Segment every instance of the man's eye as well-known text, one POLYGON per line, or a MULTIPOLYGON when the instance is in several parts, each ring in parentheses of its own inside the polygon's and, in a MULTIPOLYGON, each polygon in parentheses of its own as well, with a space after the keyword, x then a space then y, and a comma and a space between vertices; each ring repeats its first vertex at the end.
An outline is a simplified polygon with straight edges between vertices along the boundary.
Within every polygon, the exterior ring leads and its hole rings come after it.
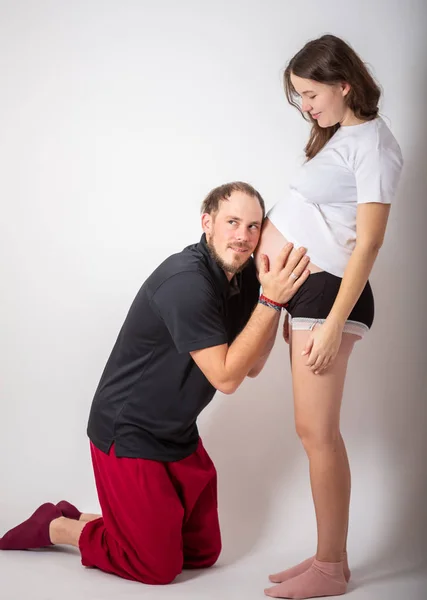
POLYGON ((254 224, 255 225, 251 225, 250 228, 253 229, 258 229, 258 225, 254 224))
POLYGON ((229 220, 228 223, 232 225, 236 223, 237 222, 233 220, 229 220))

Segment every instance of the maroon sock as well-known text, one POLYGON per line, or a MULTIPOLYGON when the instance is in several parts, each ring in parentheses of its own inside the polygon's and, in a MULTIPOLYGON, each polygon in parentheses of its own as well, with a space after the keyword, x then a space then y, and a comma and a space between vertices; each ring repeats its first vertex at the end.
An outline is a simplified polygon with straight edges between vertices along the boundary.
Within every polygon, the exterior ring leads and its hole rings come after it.
POLYGON ((56 506, 61 512, 63 516, 70 519, 79 520, 82 513, 75 506, 68 502, 64 500, 62 500, 56 504, 56 506))
POLYGON ((63 517, 61 512, 53 503, 47 503, 42 505, 32 514, 30 518, 6 533, 0 540, 0 549, 5 550, 19 550, 35 548, 40 548, 52 545, 49 534, 49 528, 51 521, 59 517, 63 517))

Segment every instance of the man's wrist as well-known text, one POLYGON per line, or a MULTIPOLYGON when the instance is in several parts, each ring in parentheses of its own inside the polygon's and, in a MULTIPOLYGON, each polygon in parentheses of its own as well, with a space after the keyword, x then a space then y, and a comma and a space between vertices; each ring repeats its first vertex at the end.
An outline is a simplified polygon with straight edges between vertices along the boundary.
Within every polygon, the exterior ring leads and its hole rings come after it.
POLYGON ((259 298, 259 303, 260 303, 273 309, 277 311, 277 312, 281 312, 282 309, 287 307, 288 303, 283 304, 271 299, 266 295, 262 293, 259 298))

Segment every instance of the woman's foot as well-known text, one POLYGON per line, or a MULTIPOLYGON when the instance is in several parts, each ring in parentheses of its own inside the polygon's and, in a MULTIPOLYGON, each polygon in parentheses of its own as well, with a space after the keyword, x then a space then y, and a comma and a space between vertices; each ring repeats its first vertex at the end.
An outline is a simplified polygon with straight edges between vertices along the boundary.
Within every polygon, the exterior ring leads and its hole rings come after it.
POLYGON ((299 575, 270 588, 264 590, 267 596, 278 598, 286 598, 301 599, 341 595, 345 593, 347 589, 347 583, 344 576, 343 567, 343 562, 334 563, 320 562, 315 559, 312 564, 306 571, 299 575))
MULTIPOLYGON (((293 578, 303 573, 309 569, 313 563, 316 557, 313 556, 292 567, 282 571, 278 573, 269 575, 269 580, 273 583, 281 583, 293 578)), ((347 551, 343 555, 343 570, 345 579, 348 584, 351 577, 351 572, 348 565, 347 551)))

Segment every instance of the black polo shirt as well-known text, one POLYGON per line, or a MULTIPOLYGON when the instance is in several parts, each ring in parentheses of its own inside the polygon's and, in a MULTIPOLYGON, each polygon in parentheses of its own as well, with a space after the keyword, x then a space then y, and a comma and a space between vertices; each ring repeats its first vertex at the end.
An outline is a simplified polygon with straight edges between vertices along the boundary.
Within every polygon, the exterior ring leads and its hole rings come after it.
POLYGON ((230 344, 246 324, 258 300, 259 286, 253 260, 229 282, 224 272, 210 255, 204 234, 201 241, 166 259, 142 285, 129 311, 103 373, 92 403, 87 431, 90 439, 101 450, 107 453, 114 442, 116 455, 120 457, 138 457, 161 461, 175 461, 186 457, 196 450, 198 442, 197 417, 212 399, 216 391, 190 356, 189 352, 226 343, 230 344))

